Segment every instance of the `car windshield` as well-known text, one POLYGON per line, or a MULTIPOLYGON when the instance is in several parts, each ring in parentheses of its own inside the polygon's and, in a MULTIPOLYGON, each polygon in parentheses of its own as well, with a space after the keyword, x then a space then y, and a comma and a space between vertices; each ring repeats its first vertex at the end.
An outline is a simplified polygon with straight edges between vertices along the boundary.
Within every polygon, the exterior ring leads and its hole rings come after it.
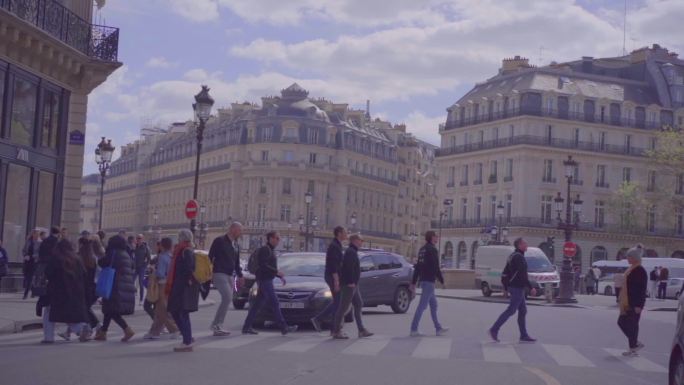
POLYGON ((531 256, 526 256, 527 263, 529 272, 554 272, 554 267, 550 263, 547 258, 543 257, 531 256))
POLYGON ((672 278, 684 278, 684 268, 670 268, 669 271, 669 276, 672 278))
POLYGON ((285 275, 294 276, 302 276, 323 277, 325 270, 325 257, 322 255, 311 255, 290 254, 284 255, 278 259, 278 267, 285 275))

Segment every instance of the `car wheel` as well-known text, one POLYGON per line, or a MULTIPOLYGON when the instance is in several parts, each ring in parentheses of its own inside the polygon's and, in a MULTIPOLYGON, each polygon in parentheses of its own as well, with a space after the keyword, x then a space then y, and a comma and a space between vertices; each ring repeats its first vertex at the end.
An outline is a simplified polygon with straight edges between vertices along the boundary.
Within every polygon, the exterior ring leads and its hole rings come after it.
POLYGON ((669 367, 669 385, 684 385, 684 361, 681 353, 678 349, 674 354, 671 360, 669 367))
POLYGON ((401 286, 397 288, 395 293, 394 300, 391 306, 392 309, 395 313, 400 314, 406 313, 410 305, 411 299, 410 293, 407 287, 401 286))
POLYGON ((245 308, 246 302, 247 301, 241 300, 233 300, 233 303, 234 309, 241 310, 245 308))
POLYGON ((481 286, 481 289, 483 296, 488 297, 489 297, 492 295, 492 291, 490 287, 487 282, 483 282, 481 286))
POLYGON ((604 295, 608 296, 612 296, 613 294, 612 288, 609 286, 607 286, 604 290, 604 295))

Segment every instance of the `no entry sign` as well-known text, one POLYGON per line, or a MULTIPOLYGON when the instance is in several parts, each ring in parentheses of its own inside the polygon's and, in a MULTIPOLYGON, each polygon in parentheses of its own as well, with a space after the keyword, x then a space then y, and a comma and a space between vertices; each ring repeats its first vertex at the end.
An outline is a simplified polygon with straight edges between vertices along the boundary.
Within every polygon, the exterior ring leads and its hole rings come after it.
POLYGON ((197 216, 199 205, 197 201, 193 199, 191 199, 186 203, 185 210, 185 214, 186 218, 191 220, 196 218, 197 216))
POLYGON ((576 255, 577 251, 577 247, 575 243, 571 242, 565 242, 563 248, 563 252, 565 256, 569 257, 573 257, 576 255))

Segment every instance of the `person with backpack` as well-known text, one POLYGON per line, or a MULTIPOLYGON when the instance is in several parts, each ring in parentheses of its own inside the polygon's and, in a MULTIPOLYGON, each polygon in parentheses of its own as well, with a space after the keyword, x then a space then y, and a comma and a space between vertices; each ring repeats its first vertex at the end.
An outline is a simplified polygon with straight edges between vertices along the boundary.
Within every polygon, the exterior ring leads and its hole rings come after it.
POLYGON ((595 290, 594 292, 596 278, 593 269, 589 268, 585 277, 585 280, 586 294, 591 295, 595 295, 595 290))
MULTIPOLYGON (((170 332, 172 340, 177 338, 179 329, 168 313, 168 301, 167 297, 164 293, 172 257, 173 242, 170 238, 166 237, 161 239, 161 252, 158 254, 156 266, 150 278, 150 284, 157 284, 157 299, 155 305, 153 322, 149 332, 145 334, 144 338, 153 340, 160 338, 161 332, 164 327, 170 332)), ((148 295, 155 291, 148 289, 148 295)))
POLYGON ((125 321, 123 316, 133 314, 135 309, 135 298, 136 290, 134 280, 133 262, 126 251, 126 240, 119 236, 114 236, 109 239, 105 256, 98 261, 98 265, 103 268, 112 267, 115 271, 114 279, 109 298, 102 298, 102 312, 104 316, 101 328, 97 331, 95 341, 106 341, 108 328, 112 320, 125 332, 121 342, 127 342, 136 334, 125 321))
POLYGON ((353 309, 353 314, 357 325, 359 338, 365 338, 374 335, 364 327, 362 320, 362 315, 363 301, 359 290, 360 270, 360 263, 358 255, 358 251, 361 247, 363 240, 359 234, 354 234, 349 239, 350 245, 345 251, 339 271, 340 279, 340 294, 339 305, 336 311, 334 321, 333 328, 334 332, 332 336, 333 339, 346 339, 350 338, 346 334, 342 332, 343 320, 350 307, 353 309))
POLYGON ((658 298, 664 300, 666 299, 667 285, 669 278, 669 271, 667 267, 661 267, 660 271, 658 279, 659 279, 658 284, 658 298))
POLYGON ((423 314, 429 303, 431 316, 436 332, 436 336, 441 336, 447 333, 449 328, 443 327, 438 320, 437 313, 438 304, 435 294, 435 281, 437 280, 444 285, 444 279, 439 264, 438 251, 435 245, 439 240, 435 231, 426 231, 425 236, 426 244, 419 251, 418 256, 418 260, 414 268, 414 272, 410 288, 411 292, 415 295, 416 284, 419 278, 422 291, 420 300, 411 324, 410 337, 424 336, 418 331, 419 323, 423 314))
POLYGON ((297 331, 297 325, 288 326, 282 314, 277 296, 274 289, 273 281, 277 276, 285 287, 286 283, 283 272, 278 270, 277 260, 274 251, 280 240, 280 234, 276 231, 271 231, 266 234, 267 243, 256 251, 250 258, 248 267, 250 271, 255 274, 256 282, 258 289, 258 293, 254 302, 250 307, 242 329, 242 333, 248 335, 257 335, 258 333, 253 328, 254 319, 265 303, 271 306, 276 321, 281 330, 282 335, 297 331))
POLYGON ((172 315, 183 338, 182 344, 173 348, 174 352, 191 352, 193 349, 193 342, 190 318, 190 313, 198 311, 199 303, 199 282, 194 278, 195 264, 196 260, 193 245, 193 235, 191 231, 187 229, 181 229, 178 235, 178 244, 175 246, 166 281, 164 292, 168 297, 168 310, 172 315))
POLYGON ((214 336, 220 337, 230 335, 230 332, 223 329, 224 322, 227 311, 232 300, 235 282, 233 276, 236 275, 240 285, 244 285, 244 280, 239 256, 240 252, 238 241, 242 232, 242 224, 238 222, 233 222, 230 225, 226 234, 216 238, 212 243, 209 252, 209 258, 213 265, 212 283, 221 296, 221 300, 210 328, 214 336))
POLYGON ((61 228, 53 226, 50 231, 50 235, 41 242, 39 249, 39 257, 32 283, 32 295, 39 298, 36 305, 36 312, 37 316, 42 316, 43 330, 43 339, 41 343, 49 344, 54 343, 55 322, 51 322, 49 317, 50 309, 50 299, 48 287, 48 280, 46 272, 48 265, 52 259, 55 248, 59 240, 61 228))
POLYGON ((23 277, 23 286, 24 290, 23 299, 27 299, 31 287, 32 281, 36 266, 37 261, 39 257, 39 248, 42 241, 40 238, 40 230, 35 228, 28 237, 26 242, 22 250, 22 253, 24 257, 22 269, 23 277))
POLYGON ((144 237, 142 234, 138 234, 135 239, 133 254, 135 273, 137 279, 139 290, 139 303, 143 305, 145 285, 144 284, 145 272, 151 260, 151 254, 146 242, 144 242, 144 237))
POLYGON ((651 272, 649 274, 649 290, 650 298, 652 299, 656 297, 657 295, 657 282, 659 277, 658 270, 658 266, 655 266, 651 272))
MULTIPOLYGON (((342 262, 343 254, 343 249, 342 242, 348 239, 348 234, 346 229, 341 226, 337 226, 333 231, 334 237, 327 249, 324 278, 332 294, 333 300, 321 312, 311 319, 311 323, 317 332, 322 332, 321 321, 328 317, 334 317, 339 303, 340 284, 339 275, 339 269, 342 262)), ((334 328, 331 328, 331 335, 334 331, 334 328)))
POLYGON ((536 295, 536 289, 532 287, 528 278, 527 267, 527 263, 524 256, 528 246, 526 241, 522 238, 517 238, 514 242, 515 251, 509 256, 506 265, 502 274, 502 284, 507 287, 510 295, 509 307, 501 314, 494 324, 489 330, 488 334, 494 342, 499 342, 498 335, 500 329, 507 320, 518 311, 518 323, 521 343, 533 343, 537 340, 529 336, 526 327, 526 318, 527 310, 525 296, 528 289, 533 297, 536 295))

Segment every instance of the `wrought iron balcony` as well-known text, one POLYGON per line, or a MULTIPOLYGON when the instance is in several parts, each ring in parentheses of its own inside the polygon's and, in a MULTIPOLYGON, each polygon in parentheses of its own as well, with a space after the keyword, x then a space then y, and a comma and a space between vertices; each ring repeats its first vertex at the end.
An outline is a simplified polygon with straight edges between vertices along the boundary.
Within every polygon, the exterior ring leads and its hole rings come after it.
POLYGON ((66 44, 91 58, 107 62, 117 62, 118 51, 119 29, 117 28, 92 24, 80 17, 56 0, 0 0, 0 8, 33 25, 66 44))

